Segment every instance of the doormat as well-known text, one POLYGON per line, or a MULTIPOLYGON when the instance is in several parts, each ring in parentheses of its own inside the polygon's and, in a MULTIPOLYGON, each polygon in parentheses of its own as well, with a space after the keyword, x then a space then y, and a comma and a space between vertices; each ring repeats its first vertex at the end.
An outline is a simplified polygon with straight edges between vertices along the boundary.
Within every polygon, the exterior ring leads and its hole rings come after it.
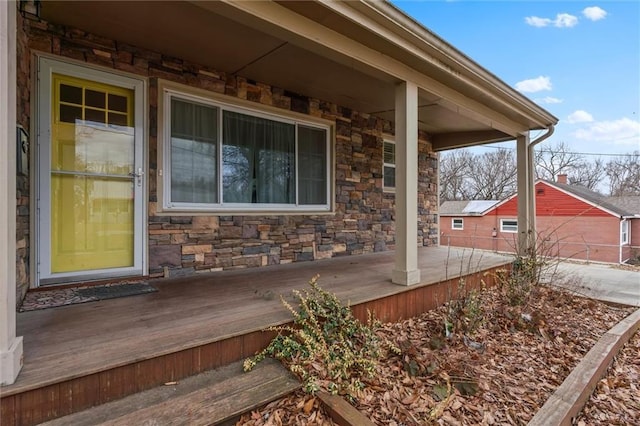
POLYGON ((119 283, 96 286, 73 288, 32 292, 28 292, 18 312, 24 312, 50 308, 109 299, 158 292, 156 288, 145 282, 138 282, 125 284, 119 283))

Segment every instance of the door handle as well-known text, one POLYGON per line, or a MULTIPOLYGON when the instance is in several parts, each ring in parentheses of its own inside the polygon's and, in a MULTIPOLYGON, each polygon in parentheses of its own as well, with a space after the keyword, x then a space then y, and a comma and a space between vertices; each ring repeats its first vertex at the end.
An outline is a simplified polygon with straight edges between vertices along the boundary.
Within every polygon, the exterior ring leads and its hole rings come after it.
POLYGON ((137 186, 142 186, 142 179, 144 175, 144 172, 142 168, 140 166, 136 174, 135 172, 129 173, 129 176, 134 177, 136 178, 137 186))

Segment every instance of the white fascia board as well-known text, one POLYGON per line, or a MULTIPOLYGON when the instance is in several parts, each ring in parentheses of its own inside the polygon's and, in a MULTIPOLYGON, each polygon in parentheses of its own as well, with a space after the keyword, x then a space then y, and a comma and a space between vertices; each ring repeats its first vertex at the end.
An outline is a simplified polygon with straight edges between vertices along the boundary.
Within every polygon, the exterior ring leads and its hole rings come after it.
POLYGON ((385 1, 372 1, 368 0, 347 2, 338 2, 326 0, 318 0, 333 10, 371 30, 428 63, 448 72, 473 89, 489 95, 506 108, 514 110, 532 122, 537 123, 540 128, 547 128, 552 124, 557 124, 558 119, 525 96, 515 90, 464 54, 393 5, 385 1), (358 11, 360 16, 348 13, 349 9, 358 11), (368 16, 369 20, 363 20, 362 13, 368 16), (448 67, 445 62, 452 63, 448 67))

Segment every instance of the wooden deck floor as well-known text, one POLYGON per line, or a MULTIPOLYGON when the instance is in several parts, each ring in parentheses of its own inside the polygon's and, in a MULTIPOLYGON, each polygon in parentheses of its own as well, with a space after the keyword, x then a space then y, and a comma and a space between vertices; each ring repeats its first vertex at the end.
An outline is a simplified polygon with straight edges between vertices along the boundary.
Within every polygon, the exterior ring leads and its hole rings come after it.
MULTIPOLYGON (((394 320, 410 312, 417 312, 430 308, 420 300, 408 311, 395 305, 366 305, 401 293, 412 291, 464 275, 498 267, 510 262, 512 258, 485 252, 443 248, 424 248, 419 250, 419 264, 422 276, 421 284, 408 287, 391 284, 390 278, 393 265, 393 252, 388 252, 237 271, 210 273, 176 279, 155 280, 151 283, 160 291, 154 293, 17 314, 17 334, 24 337, 24 366, 15 384, 0 388, 2 398, 31 390, 95 374, 97 387, 103 386, 98 373, 110 368, 123 367, 122 381, 137 373, 135 369, 126 370, 131 364, 188 350, 252 333, 258 335, 264 327, 290 322, 290 315, 281 304, 279 296, 291 297, 291 290, 305 288, 306 282, 316 274, 320 274, 319 285, 354 306, 376 306, 376 316, 383 320, 394 320)), ((232 353, 216 355, 231 362, 242 356, 249 356, 265 342, 266 337, 253 344, 246 344, 232 353)), ((430 297, 440 304, 447 299, 446 291, 442 288, 430 297)), ((206 354, 195 351, 188 362, 199 363, 206 354)), ((187 370, 204 370, 190 365, 187 370)), ((130 393, 138 390, 134 388, 123 392, 130 393)), ((239 339, 236 344, 241 346, 244 340, 239 339)))

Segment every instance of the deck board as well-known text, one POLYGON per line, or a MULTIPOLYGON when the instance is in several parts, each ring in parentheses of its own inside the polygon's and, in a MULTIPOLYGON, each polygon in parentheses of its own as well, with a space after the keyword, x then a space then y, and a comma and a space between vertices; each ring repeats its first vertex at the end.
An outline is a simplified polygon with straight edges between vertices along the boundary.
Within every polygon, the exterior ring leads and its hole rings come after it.
MULTIPOLYGON (((203 356, 230 356, 216 353, 213 347, 193 348, 263 330, 268 325, 287 323, 291 317, 279 300, 280 293, 290 298, 291 290, 305 288, 308 280, 318 273, 320 286, 353 305, 391 296, 398 293, 416 289, 470 272, 475 272, 509 263, 510 257, 467 251, 436 248, 419 249, 419 265, 422 272, 422 283, 409 287, 393 285, 390 281, 394 253, 387 252, 252 269, 200 274, 184 278, 156 280, 151 282, 159 292, 17 314, 17 334, 24 337, 24 366, 15 384, 0 388, 3 396, 60 382, 62 377, 68 380, 137 362, 179 351, 192 350, 190 369, 209 363, 203 356)), ((422 294, 414 293, 407 306, 381 302, 379 316, 392 318, 399 312, 414 312, 428 305, 422 294)), ((238 340, 239 348, 248 356, 259 343, 247 338, 238 340)))
POLYGON ((65 426, 71 424, 77 426, 87 426, 100 424, 105 426, 155 424, 208 425, 227 420, 299 389, 302 385, 294 376, 277 361, 267 359, 249 373, 243 373, 241 363, 235 363, 219 369, 194 376, 170 385, 164 385, 109 403, 47 422, 43 426, 65 426))

